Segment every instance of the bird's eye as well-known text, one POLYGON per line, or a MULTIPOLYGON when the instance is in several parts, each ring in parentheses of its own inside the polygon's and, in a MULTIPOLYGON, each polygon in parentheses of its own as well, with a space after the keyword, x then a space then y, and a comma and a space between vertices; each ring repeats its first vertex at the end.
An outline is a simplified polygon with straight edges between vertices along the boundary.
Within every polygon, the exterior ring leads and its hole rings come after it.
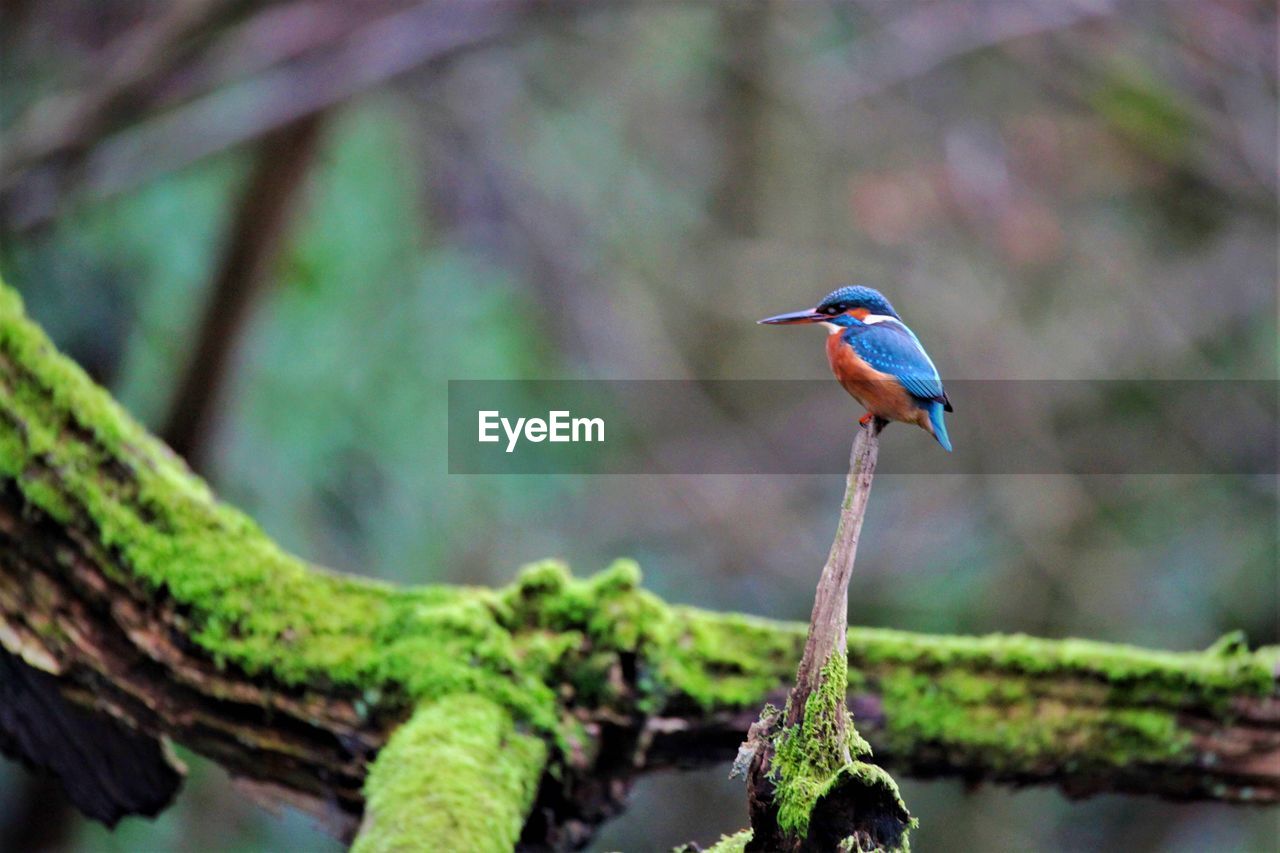
POLYGON ((837 307, 833 305, 829 305, 822 309, 823 313, 830 315, 834 315, 837 313, 839 313, 837 307))

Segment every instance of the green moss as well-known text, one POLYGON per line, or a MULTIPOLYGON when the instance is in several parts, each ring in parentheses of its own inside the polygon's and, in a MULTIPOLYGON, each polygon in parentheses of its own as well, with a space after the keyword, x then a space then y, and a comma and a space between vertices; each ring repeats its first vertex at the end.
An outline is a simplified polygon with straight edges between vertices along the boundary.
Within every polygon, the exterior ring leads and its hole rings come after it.
POLYGON ((724 835, 711 847, 707 849, 706 853, 744 853, 746 846, 751 840, 753 836, 752 830, 745 829, 731 835, 724 835))
POLYGON ((539 738, 521 733, 506 709, 477 696, 449 696, 420 709, 396 730, 371 767, 365 786, 366 812, 363 827, 352 849, 357 853, 446 849, 474 851, 509 851, 514 848, 535 795, 546 756, 545 744, 539 738))
POLYGON ((27 500, 59 520, 88 519, 121 568, 119 579, 165 591, 190 611, 194 641, 217 659, 255 673, 269 671, 286 682, 389 687, 407 702, 447 692, 473 691, 497 700, 545 732, 556 727, 555 697, 546 684, 548 675, 572 670, 578 695, 585 700, 609 696, 609 675, 622 654, 657 662, 639 671, 644 707, 656 708, 672 697, 688 697, 702 707, 748 704, 776 684, 794 645, 789 636, 759 657, 760 641, 771 643, 772 624, 685 618, 640 587, 640 572, 633 562, 620 561, 592 580, 573 580, 563 565, 547 562, 527 568, 512 588, 496 592, 474 589, 403 589, 333 576, 280 551, 247 517, 218 502, 184 464, 134 422, 72 363, 57 354, 38 328, 24 318, 18 296, 0 289, 0 382, 9 393, 2 411, 14 428, 0 431, 0 475, 15 481, 27 500), (742 647, 744 633, 756 642, 742 647))
MULTIPOLYGON (((753 706, 793 672, 805 634, 799 625, 667 605, 641 588, 636 564, 621 560, 593 579, 573 580, 564 564, 545 562, 525 568, 512 588, 497 591, 433 587, 405 589, 329 574, 280 551, 248 517, 219 502, 179 459, 137 425, 73 363, 57 354, 40 330, 24 317, 18 295, 0 285, 0 421, 0 476, 15 482, 28 502, 63 521, 86 516, 121 567, 121 579, 165 590, 189 610, 196 642, 215 656, 253 672, 269 671, 288 682, 390 687, 410 700, 480 685, 482 693, 515 703, 517 715, 549 725, 553 699, 540 680, 586 650, 602 667, 610 654, 636 654, 642 704, 652 710, 672 701, 707 708, 753 706)), ((958 668, 1038 676, 1096 678, 1109 684, 1111 701, 1174 706, 1222 704, 1242 692, 1269 694, 1277 650, 1239 654, 1164 653, 1078 640, 1049 641, 1020 636, 940 637, 856 627, 848 635, 855 682, 887 668, 929 672, 958 668)))
POLYGON ((1274 689, 1274 670, 1280 662, 1280 649, 1268 648, 1245 654, 1222 654, 1217 648, 1207 652, 1167 652, 1079 639, 1049 640, 1020 635, 993 635, 981 637, 940 637, 893 630, 854 628, 849 631, 850 666, 870 672, 902 666, 925 673, 961 668, 980 672, 993 671, 1052 679, 1066 677, 1097 681, 1107 686, 1109 704, 1151 704, 1171 708, 1191 705, 1221 709, 1240 693, 1267 697, 1274 689))
POLYGON ((1050 691, 1034 692, 1025 680, 990 673, 982 674, 958 670, 937 674, 900 670, 884 674, 878 685, 885 716, 884 744, 892 755, 930 745, 944 749, 948 755, 999 771, 1023 771, 1070 753, 1076 766, 1113 767, 1194 759, 1192 734, 1180 726, 1177 711, 1147 706, 1107 707, 1103 690, 1094 691, 1100 703, 1092 705, 1077 684, 1070 702, 1050 691))
POLYGON ((554 561, 546 561, 525 567, 514 585, 501 595, 504 621, 509 627, 528 626, 552 631, 581 630, 595 646, 625 652, 635 652, 642 643, 662 634, 669 619, 668 607, 655 596, 640 589, 641 574, 637 565, 632 560, 619 560, 588 581, 575 581, 564 564, 554 561))
POLYGON ((663 656, 652 661, 653 668, 645 672, 651 705, 660 706, 669 696, 678 695, 703 708, 726 707, 745 707, 759 704, 768 693, 793 676, 805 639, 805 626, 733 614, 723 614, 676 606, 672 607, 663 656))
POLYGON ((908 814, 895 782, 881 768, 862 760, 870 756, 872 750, 857 732, 847 706, 847 670, 844 655, 832 653, 823 668, 819 688, 807 696, 802 722, 782 730, 776 737, 771 773, 774 783, 778 825, 785 833, 798 838, 806 838, 814 808, 822 798, 838 788, 844 795, 875 802, 890 801, 905 820, 908 814))
POLYGON ((616 672, 623 655, 637 662, 641 694, 626 699, 654 709, 676 699, 706 707, 748 705, 777 683, 794 646, 790 635, 774 643, 771 623, 700 618, 693 612, 679 613, 640 587, 640 572, 632 561, 620 561, 593 579, 573 579, 564 565, 546 561, 526 568, 506 590, 431 587, 406 589, 330 574, 281 551, 249 518, 216 500, 205 485, 68 360, 60 356, 37 327, 25 318, 16 293, 0 286, 0 418, 0 476, 17 484, 27 502, 61 521, 91 527, 112 559, 102 561, 118 580, 166 594, 181 605, 195 643, 222 664, 272 676, 290 684, 312 684, 358 694, 375 687, 405 707, 438 695, 473 693, 493 700, 541 733, 559 741, 563 734, 555 685, 567 677, 581 703, 616 699, 616 672))
POLYGON ((551 733, 557 726, 556 698, 537 668, 523 665, 511 628, 499 621, 500 596, 485 590, 458 588, 405 589, 332 575, 282 552, 246 516, 218 502, 180 460, 136 424, 73 364, 56 353, 39 329, 24 318, 14 292, 0 288, 0 384, 5 392, 3 410, 10 427, 0 433, 0 476, 16 482, 28 502, 61 521, 92 524, 104 549, 113 554, 118 579, 167 593, 189 613, 192 640, 216 659, 254 673, 269 672, 286 683, 349 686, 354 690, 387 685, 408 704, 427 697, 467 691, 491 698, 542 731, 551 733))

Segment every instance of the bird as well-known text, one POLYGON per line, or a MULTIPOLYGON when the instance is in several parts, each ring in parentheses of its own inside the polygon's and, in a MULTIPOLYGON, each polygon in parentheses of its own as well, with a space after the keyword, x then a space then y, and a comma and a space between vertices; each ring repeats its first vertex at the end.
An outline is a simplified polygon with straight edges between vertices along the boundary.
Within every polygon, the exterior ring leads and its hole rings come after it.
POLYGON ((768 317, 757 322, 766 325, 820 323, 828 329, 826 352, 833 373, 845 390, 868 411, 858 422, 865 426, 874 418, 882 422, 901 422, 915 424, 931 434, 948 453, 952 451, 943 413, 954 411, 936 368, 917 336, 904 322, 888 300, 876 289, 860 285, 839 287, 823 299, 814 308, 768 317))

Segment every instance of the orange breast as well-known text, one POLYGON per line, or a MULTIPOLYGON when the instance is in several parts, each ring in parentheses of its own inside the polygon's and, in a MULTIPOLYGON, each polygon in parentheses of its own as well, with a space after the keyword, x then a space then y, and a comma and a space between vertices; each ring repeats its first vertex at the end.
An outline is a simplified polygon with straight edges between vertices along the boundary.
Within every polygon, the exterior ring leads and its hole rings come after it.
POLYGON ((876 370, 859 357, 852 347, 842 341, 842 335, 837 333, 828 335, 826 348, 829 362, 834 375, 848 393, 852 396, 871 413, 886 420, 913 423, 919 423, 923 411, 893 375, 876 370))

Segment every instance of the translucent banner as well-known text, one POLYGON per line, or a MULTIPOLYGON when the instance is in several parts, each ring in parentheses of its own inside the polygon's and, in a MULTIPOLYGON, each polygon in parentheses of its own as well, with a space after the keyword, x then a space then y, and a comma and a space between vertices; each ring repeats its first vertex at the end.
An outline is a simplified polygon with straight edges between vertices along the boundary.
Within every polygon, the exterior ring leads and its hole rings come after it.
MULTIPOLYGON (((862 408, 833 381, 714 380, 710 381, 640 380, 471 381, 449 381, 449 472, 456 474, 840 474, 846 470, 848 451, 862 408)), ((955 452, 946 453, 927 432, 912 424, 891 424, 882 435, 879 471, 902 474, 1277 474, 1280 439, 1280 383, 1265 380, 1197 381, 958 380, 945 383, 956 411, 945 416, 955 452)))

